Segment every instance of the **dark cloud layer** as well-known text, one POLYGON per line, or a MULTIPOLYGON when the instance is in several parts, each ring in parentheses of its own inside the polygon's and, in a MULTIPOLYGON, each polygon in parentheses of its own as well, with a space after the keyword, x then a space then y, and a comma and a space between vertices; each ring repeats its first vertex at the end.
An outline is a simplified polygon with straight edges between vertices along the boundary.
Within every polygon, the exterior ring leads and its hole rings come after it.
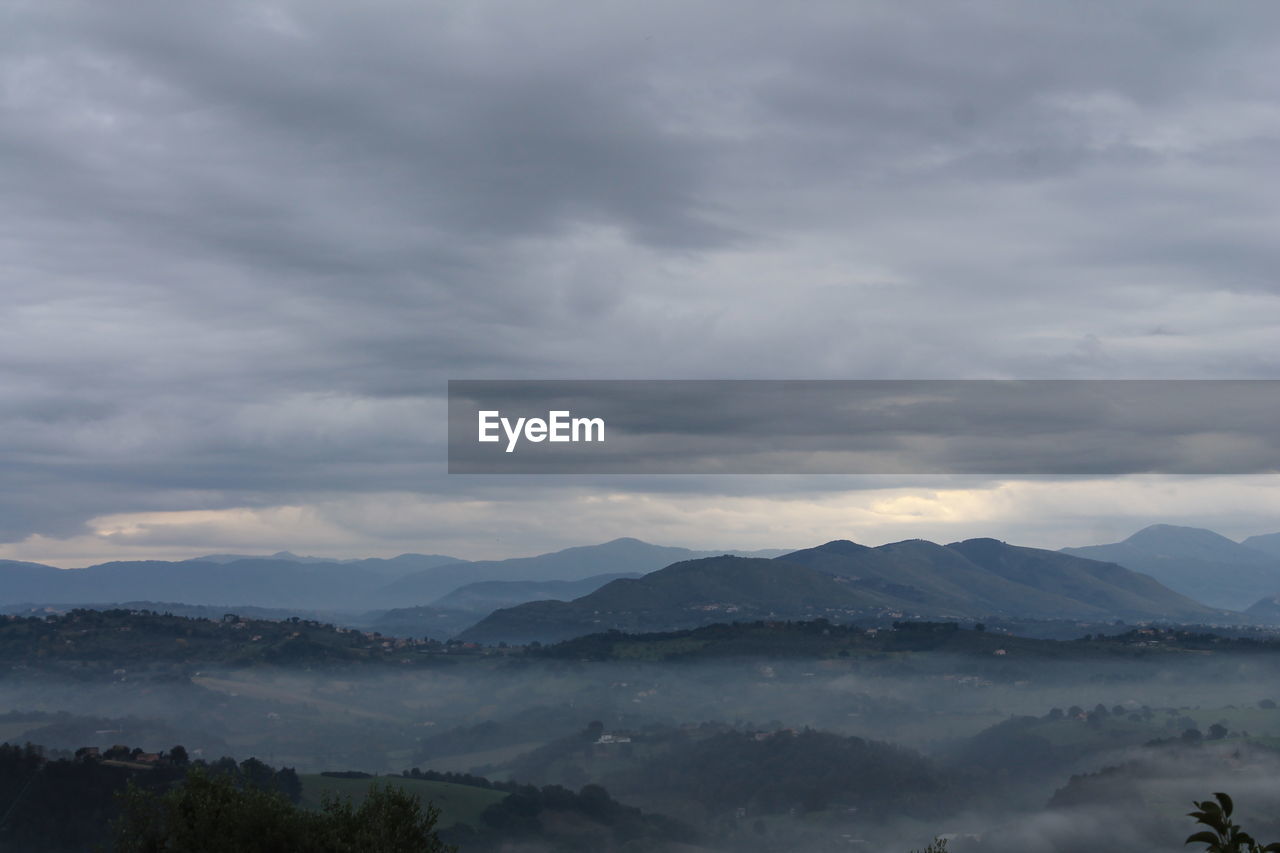
MULTIPOLYGON (((1277 375, 1276 140, 1280 127, 1274 96, 1280 12, 1273 4, 1072 3, 815 3, 798 10, 765 3, 548 4, 284 3, 179 4, 150 0, 108 4, 52 0, 10 5, 0 31, 0 541, 76 533, 87 518, 112 513, 304 504, 328 496, 400 491, 464 498, 483 487, 444 476, 444 380, 479 377, 552 378, 1267 378, 1277 375)), ((728 488, 703 480, 679 490, 728 488)))

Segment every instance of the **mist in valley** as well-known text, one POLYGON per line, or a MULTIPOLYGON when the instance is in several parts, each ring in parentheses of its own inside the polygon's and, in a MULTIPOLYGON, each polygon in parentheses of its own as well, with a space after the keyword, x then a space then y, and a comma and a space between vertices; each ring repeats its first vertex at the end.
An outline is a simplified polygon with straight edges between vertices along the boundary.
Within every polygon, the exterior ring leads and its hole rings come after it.
POLYGON ((1251 830, 1266 835, 1268 807, 1280 799, 1278 665, 1267 655, 1231 651, 1108 658, 1064 644, 1061 657, 1019 657, 1017 652, 884 654, 820 657, 763 654, 722 659, 588 660, 523 649, 472 650, 379 667, 213 667, 177 674, 136 666, 78 678, 36 668, 13 668, 0 682, 0 740, 36 742, 56 751, 123 743, 158 752, 182 744, 194 757, 256 759, 305 774, 333 771, 458 774, 575 790, 598 783, 621 802, 695 826, 704 845, 742 851, 910 850, 947 835, 955 852, 1174 850, 1191 831, 1190 803, 1220 789, 1236 794, 1251 830))

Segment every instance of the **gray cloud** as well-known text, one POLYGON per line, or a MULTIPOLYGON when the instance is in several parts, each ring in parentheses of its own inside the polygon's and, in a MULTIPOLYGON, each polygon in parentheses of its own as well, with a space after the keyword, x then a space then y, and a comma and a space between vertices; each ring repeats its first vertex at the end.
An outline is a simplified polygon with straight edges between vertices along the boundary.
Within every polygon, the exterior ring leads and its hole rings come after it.
MULTIPOLYGON (((445 378, 1272 377, 1278 372, 1275 222, 1277 9, 1261 2, 1218 7, 1141 2, 1030 6, 993 0, 971 6, 819 3, 799 11, 761 3, 424 7, 414 3, 103 3, 55 1, 14 6, 0 31, 0 479, 0 541, 72 533, 97 514, 311 503, 327 496, 397 491, 463 499, 493 487, 443 476, 445 378)), ((616 481, 616 488, 718 493, 741 486, 691 478, 675 483, 616 481)), ((577 490, 582 482, 548 481, 546 489, 577 490)))

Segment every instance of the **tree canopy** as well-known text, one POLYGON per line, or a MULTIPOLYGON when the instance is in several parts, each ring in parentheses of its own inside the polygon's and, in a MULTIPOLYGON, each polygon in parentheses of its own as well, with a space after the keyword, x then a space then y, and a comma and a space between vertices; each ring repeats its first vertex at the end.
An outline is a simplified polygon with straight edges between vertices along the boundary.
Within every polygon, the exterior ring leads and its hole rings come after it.
POLYGON ((123 813, 115 826, 115 849, 121 853, 220 853, 229 849, 247 853, 451 853, 456 849, 440 841, 435 831, 439 811, 429 805, 424 808, 417 797, 394 787, 374 785, 358 807, 346 799, 326 799, 319 813, 295 807, 282 793, 253 787, 238 787, 227 777, 193 769, 182 784, 160 794, 132 786, 125 792, 123 813))

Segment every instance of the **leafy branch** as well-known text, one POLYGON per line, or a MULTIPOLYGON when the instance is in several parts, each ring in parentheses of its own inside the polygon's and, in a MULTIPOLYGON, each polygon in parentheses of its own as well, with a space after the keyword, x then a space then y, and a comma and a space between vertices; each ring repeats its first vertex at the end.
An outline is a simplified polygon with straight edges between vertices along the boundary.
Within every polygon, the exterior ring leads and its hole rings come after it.
POLYGON ((1206 844, 1206 853, 1272 853, 1280 850, 1280 841, 1263 846, 1232 820, 1233 802, 1226 793, 1215 792, 1216 802, 1209 800, 1194 803, 1197 810, 1188 814, 1209 829, 1195 833, 1186 839, 1186 844, 1197 843, 1206 844))

